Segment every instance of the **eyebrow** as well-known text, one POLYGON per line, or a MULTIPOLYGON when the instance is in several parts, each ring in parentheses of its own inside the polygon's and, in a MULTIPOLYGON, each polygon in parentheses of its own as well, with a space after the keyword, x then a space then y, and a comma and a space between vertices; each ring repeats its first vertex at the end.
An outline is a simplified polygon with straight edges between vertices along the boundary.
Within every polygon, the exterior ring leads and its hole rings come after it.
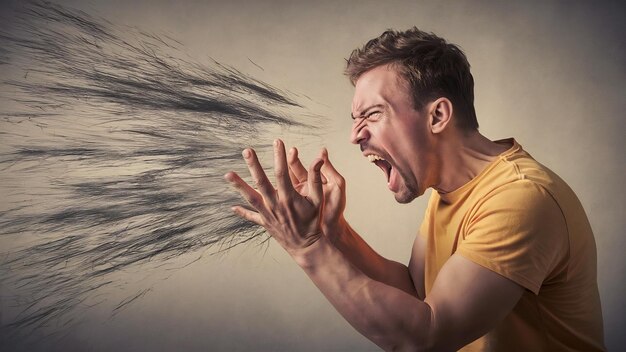
POLYGON ((367 108, 360 112, 359 116, 355 117, 352 113, 350 115, 353 120, 359 117, 363 117, 369 111, 375 108, 383 108, 383 105, 381 104, 376 104, 367 108))

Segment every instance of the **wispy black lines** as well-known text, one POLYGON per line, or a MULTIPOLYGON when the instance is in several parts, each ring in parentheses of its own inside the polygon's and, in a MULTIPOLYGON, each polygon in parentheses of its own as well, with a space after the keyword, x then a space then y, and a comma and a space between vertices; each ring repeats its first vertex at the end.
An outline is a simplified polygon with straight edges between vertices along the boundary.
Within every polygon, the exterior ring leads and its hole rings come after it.
MULTIPOLYGON (((77 306, 90 306, 94 295, 111 286, 119 287, 113 274, 139 264, 149 267, 160 267, 169 260, 213 246, 218 251, 265 236, 259 228, 232 215, 230 206, 242 201, 223 183, 222 176, 228 169, 244 172, 240 154, 244 147, 253 146, 263 151, 267 146, 258 142, 281 128, 310 136, 317 133, 318 120, 298 103, 298 98, 226 65, 215 62, 199 63, 184 55, 182 44, 176 40, 128 27, 117 27, 103 19, 47 2, 37 1, 16 6, 0 27, 0 70, 6 74, 0 87, 0 171, 2 198, 0 205, 0 280, 3 304, 17 314, 3 313, 5 338, 41 327, 62 326, 74 320, 77 306)), ((146 294, 149 288, 138 293, 132 292, 116 306, 115 312, 146 294)))

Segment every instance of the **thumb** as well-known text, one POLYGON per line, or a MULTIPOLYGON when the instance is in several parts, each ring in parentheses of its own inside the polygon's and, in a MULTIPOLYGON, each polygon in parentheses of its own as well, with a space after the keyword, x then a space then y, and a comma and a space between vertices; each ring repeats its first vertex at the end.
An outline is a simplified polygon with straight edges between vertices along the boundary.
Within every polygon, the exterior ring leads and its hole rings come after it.
POLYGON ((317 206, 323 202, 323 193, 321 171, 320 172, 324 160, 320 158, 315 159, 309 168, 308 172, 308 176, 309 198, 313 204, 317 206))
POLYGON ((324 146, 321 153, 321 157, 324 162, 321 169, 322 172, 326 178, 332 178, 336 180, 342 178, 341 174, 336 170, 330 161, 328 155, 328 151, 324 146))

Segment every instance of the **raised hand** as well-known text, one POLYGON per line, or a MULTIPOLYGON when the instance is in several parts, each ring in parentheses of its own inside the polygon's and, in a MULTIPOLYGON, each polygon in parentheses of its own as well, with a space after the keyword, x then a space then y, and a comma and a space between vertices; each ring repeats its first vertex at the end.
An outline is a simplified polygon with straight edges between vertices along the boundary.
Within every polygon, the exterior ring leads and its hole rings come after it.
MULTIPOLYGON (((331 242, 335 242, 333 236, 337 235, 340 231, 336 230, 345 225, 345 221, 343 214, 346 204, 345 178, 334 168, 328 157, 328 152, 325 147, 321 153, 320 157, 324 162, 321 169, 324 198, 324 203, 322 215, 322 229, 325 234, 329 236, 331 242)), ((298 150, 295 148, 291 148, 288 155, 289 174, 294 187, 301 195, 308 195, 308 174, 298 156, 298 150)))
MULTIPOLYGON (((284 145, 281 140, 275 140, 274 145, 274 164, 277 189, 273 187, 260 164, 256 154, 253 149, 246 149, 242 153, 251 174, 256 189, 247 184, 241 177, 234 172, 230 172, 225 175, 225 179, 231 183, 249 203, 254 210, 250 210, 240 206, 233 207, 233 211, 239 216, 264 227, 273 238, 292 255, 316 242, 323 235, 320 222, 324 199, 322 187, 321 167, 324 162, 322 158, 315 159, 307 171, 303 167, 298 170, 301 176, 306 175, 306 192, 300 193, 294 187, 287 162, 284 145)), ((302 192, 303 187, 298 185, 302 192)))

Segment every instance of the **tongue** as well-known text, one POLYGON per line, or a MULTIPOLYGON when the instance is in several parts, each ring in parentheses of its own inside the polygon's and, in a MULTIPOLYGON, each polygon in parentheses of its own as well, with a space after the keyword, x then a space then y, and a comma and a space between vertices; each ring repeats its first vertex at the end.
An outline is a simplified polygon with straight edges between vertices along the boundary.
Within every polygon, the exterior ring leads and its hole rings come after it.
POLYGON ((388 181, 388 187, 390 191, 394 192, 394 193, 398 191, 399 185, 398 174, 393 167, 391 169, 388 181))

